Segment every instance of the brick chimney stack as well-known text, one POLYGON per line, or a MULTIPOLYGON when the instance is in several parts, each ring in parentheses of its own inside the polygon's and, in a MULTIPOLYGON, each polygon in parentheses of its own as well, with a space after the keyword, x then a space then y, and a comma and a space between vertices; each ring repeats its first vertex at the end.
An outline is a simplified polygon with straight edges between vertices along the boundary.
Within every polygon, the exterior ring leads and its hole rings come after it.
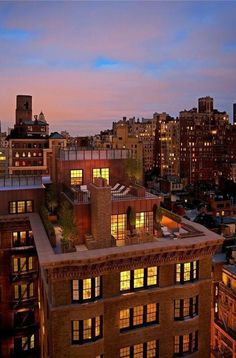
POLYGON ((91 231, 93 238, 97 243, 99 247, 111 247, 111 187, 107 185, 106 179, 100 178, 96 178, 95 183, 89 184, 88 188, 90 192, 91 210, 91 231))

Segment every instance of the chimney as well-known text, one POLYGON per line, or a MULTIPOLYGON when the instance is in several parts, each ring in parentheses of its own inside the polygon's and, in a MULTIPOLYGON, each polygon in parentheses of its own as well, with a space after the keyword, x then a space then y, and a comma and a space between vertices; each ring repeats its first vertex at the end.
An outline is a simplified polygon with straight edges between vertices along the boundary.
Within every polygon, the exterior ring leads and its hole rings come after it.
POLYGON ((97 178, 93 184, 89 184, 88 188, 90 192, 91 212, 91 231, 93 239, 97 242, 97 247, 111 247, 111 187, 107 185, 107 181, 102 178, 97 178))

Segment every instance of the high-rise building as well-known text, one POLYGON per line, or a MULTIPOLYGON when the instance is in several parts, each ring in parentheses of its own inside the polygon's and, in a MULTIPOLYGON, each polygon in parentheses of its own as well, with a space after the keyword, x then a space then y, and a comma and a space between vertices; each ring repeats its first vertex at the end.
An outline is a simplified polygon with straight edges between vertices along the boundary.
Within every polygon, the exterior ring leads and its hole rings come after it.
POLYGON ((165 176, 170 175, 179 176, 179 121, 169 116, 168 114, 164 113, 159 114, 155 112, 154 117, 156 120, 155 141, 154 146, 154 165, 157 169, 159 176, 165 176))
POLYGON ((189 179, 189 183, 193 183, 199 181, 217 181, 219 176, 223 175, 227 178, 230 178, 231 168, 231 163, 234 163, 236 159, 232 144, 235 138, 235 131, 229 123, 229 119, 227 113, 213 109, 213 100, 211 97, 199 98, 199 111, 195 108, 188 111, 186 110, 180 112, 180 171, 181 177, 185 177, 189 179))

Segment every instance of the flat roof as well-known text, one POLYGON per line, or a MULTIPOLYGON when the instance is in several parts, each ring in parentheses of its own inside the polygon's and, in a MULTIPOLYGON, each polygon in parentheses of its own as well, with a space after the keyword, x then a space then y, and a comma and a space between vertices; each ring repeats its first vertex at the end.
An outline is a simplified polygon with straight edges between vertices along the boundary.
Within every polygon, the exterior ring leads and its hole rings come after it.
POLYGON ((221 236, 212 232, 198 224, 193 224, 183 218, 183 222, 187 225, 194 226, 195 231, 202 234, 198 236, 189 236, 182 239, 174 240, 155 240, 155 241, 130 245, 87 250, 68 253, 56 254, 53 249, 49 241, 41 219, 37 213, 28 214, 31 227, 34 235, 34 239, 39 259, 40 265, 46 268, 63 266, 68 265, 74 265, 78 266, 88 264, 101 263, 111 260, 133 258, 145 255, 150 255, 159 254, 198 249, 204 249, 208 247, 218 246, 222 244, 224 240, 221 236))

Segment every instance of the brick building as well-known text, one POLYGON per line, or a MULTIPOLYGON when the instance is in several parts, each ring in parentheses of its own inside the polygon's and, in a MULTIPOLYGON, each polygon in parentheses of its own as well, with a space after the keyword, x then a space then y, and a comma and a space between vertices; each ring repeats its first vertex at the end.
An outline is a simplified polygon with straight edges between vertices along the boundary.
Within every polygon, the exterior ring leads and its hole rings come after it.
MULTIPOLYGON (((43 357, 102 357, 106 358, 131 357, 159 357, 164 358, 191 354, 192 357, 210 357, 210 351, 211 277, 211 256, 222 242, 222 238, 197 224, 189 222, 163 210, 161 216, 159 209, 160 199, 140 188, 131 188, 131 192, 123 197, 115 195, 103 180, 99 179, 89 186, 90 198, 88 204, 90 210, 85 210, 89 216, 87 234, 80 231, 80 240, 76 243, 74 252, 55 255, 44 232, 40 222, 36 214, 31 215, 30 221, 34 234, 41 270, 41 336, 43 357)), ((70 202, 75 212, 86 204, 84 199, 73 201, 70 195, 63 193, 64 198, 70 202)), ((77 220, 78 228, 85 217, 78 215, 77 220)))
POLYGON ((50 175, 54 179, 55 173, 51 165, 55 160, 58 149, 66 145, 66 140, 61 135, 53 133, 54 134, 49 135, 49 126, 42 112, 41 112, 39 116, 34 116, 34 121, 32 118, 32 96, 24 95, 18 95, 16 99, 16 116, 14 128, 7 138, 9 143, 9 174, 18 175, 50 175))
POLYGON ((213 324, 212 339, 212 357, 218 358, 222 357, 227 358, 232 358, 236 357, 236 319, 235 315, 236 309, 236 273, 235 256, 232 264, 224 266, 222 272, 222 280, 215 288, 216 304, 215 315, 213 324))
POLYGON ((0 178, 0 199, 1 203, 0 210, 0 337, 0 356, 4 358, 7 357, 29 357, 34 358, 40 356, 39 329, 38 285, 38 262, 31 225, 29 221, 28 214, 38 210, 43 201, 43 190, 42 182, 40 177, 18 177, 10 177, 0 178))
POLYGON ((155 113, 154 117, 156 120, 155 141, 154 146, 154 166, 156 167, 157 171, 160 176, 166 176, 168 175, 179 176, 179 145, 180 147, 179 138, 179 121, 171 117, 165 113, 155 113))
POLYGON ((188 111, 186 110, 180 112, 180 175, 189 179, 189 183, 193 183, 199 181, 209 181, 218 182, 218 177, 223 176, 229 179, 232 177, 232 167, 236 160, 236 149, 235 144, 236 134, 235 127, 229 123, 229 118, 226 112, 220 112, 213 107, 213 99, 210 97, 199 98, 198 109, 194 108, 188 111))

